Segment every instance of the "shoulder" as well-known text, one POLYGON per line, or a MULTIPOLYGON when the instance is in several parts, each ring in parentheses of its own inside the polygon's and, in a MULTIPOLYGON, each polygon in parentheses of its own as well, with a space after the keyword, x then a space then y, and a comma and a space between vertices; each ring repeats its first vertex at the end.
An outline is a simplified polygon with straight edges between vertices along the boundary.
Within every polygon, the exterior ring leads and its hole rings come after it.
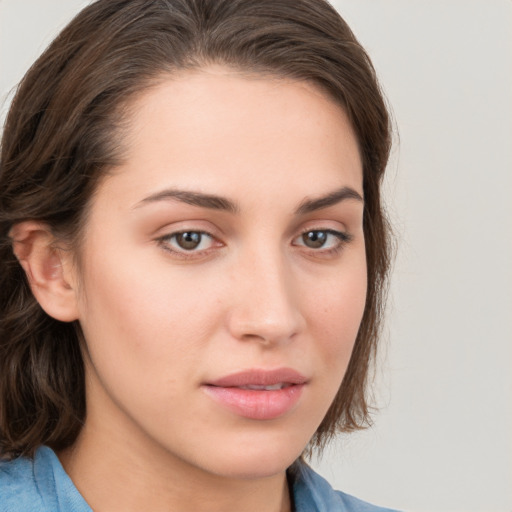
POLYGON ((328 482, 306 464, 302 462, 298 461, 289 469, 289 474, 292 481, 296 512, 389 512, 397 512, 389 509, 376 506, 349 495, 340 491, 335 491, 328 482))
POLYGON ((92 512, 86 504, 66 474, 54 452, 49 447, 40 447, 33 458, 20 457, 11 461, 0 461, 0 512, 56 512, 60 511, 73 512, 92 512))
POLYGON ((29 510, 31 507, 36 509, 46 510, 40 494, 35 476, 34 465, 34 460, 25 457, 21 457, 10 461, 0 461, 0 512, 21 511, 29 510))

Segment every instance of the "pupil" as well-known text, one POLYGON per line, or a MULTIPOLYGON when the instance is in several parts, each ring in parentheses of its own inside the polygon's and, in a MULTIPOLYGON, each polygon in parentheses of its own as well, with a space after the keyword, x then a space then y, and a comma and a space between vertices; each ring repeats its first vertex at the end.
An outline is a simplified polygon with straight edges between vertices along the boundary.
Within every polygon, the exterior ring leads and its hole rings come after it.
POLYGON ((196 248, 200 244, 201 240, 201 234, 197 232, 184 232, 176 235, 177 242, 180 247, 187 250, 191 250, 196 248))
POLYGON ((313 248, 321 248, 326 242, 327 237, 327 233, 320 231, 311 231, 303 234, 303 240, 306 246, 313 248))

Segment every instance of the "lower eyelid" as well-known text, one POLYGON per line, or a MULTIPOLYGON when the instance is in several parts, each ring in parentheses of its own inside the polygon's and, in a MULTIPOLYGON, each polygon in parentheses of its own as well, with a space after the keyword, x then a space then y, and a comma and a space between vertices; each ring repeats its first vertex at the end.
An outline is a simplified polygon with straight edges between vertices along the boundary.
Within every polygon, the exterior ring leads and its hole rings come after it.
MULTIPOLYGON (((353 236, 346 232, 341 231, 328 228, 329 229, 312 228, 314 229, 308 229, 303 231, 296 237, 292 240, 297 240, 303 236, 307 233, 314 232, 321 232, 329 234, 336 238, 339 242, 341 244, 349 243, 353 238, 353 236)), ((321 252, 322 247, 316 250, 321 252)), ((304 244, 296 244, 299 245, 304 246, 304 244)), ((314 250, 316 249, 311 249, 314 250)))
MULTIPOLYGON (((198 229, 181 229, 162 235, 155 239, 158 244, 166 251, 182 259, 186 259, 201 258, 201 256, 206 256, 216 249, 223 247, 225 245, 209 232, 198 229), (170 243, 174 237, 187 232, 192 233, 197 233, 210 239, 207 248, 201 249, 191 249, 189 250, 179 247, 176 242, 170 243)), ((352 241, 354 236, 346 232, 329 228, 320 229, 318 228, 303 230, 301 233, 292 240, 292 245, 305 249, 312 253, 327 256, 337 253, 343 250, 344 246, 352 241), (336 238, 336 243, 326 247, 313 248, 308 246, 303 243, 294 243, 294 241, 301 238, 304 234, 317 231, 329 234, 336 238)))
POLYGON ((184 230, 175 231, 159 237, 156 240, 158 244, 168 251, 173 253, 186 255, 201 254, 212 249, 215 245, 222 246, 212 234, 201 230, 183 229, 184 230), (204 249, 194 249, 188 250, 183 248, 175 247, 176 243, 175 237, 185 233, 196 233, 210 240, 209 244, 210 246, 204 249))

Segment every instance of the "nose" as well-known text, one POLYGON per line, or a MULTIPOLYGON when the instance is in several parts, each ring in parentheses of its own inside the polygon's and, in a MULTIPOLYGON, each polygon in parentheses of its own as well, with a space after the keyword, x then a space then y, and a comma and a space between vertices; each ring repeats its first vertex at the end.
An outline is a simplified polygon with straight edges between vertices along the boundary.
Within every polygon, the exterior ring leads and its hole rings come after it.
POLYGON ((287 264, 284 257, 277 252, 273 255, 260 251, 245 259, 244 264, 239 264, 233 274, 231 307, 228 316, 228 328, 232 336, 239 340, 248 341, 252 340, 266 346, 272 346, 289 342, 302 331, 305 325, 305 321, 300 308, 300 299, 292 269, 287 264))

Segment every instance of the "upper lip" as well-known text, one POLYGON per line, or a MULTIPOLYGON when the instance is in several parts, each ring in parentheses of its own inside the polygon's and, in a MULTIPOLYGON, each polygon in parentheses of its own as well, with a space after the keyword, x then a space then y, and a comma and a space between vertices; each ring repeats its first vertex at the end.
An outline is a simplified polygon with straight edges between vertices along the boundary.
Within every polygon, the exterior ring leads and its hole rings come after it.
POLYGON ((237 372, 206 383, 208 385, 220 387, 236 387, 252 385, 257 386, 272 386, 280 383, 289 384, 303 384, 307 382, 307 378, 297 371, 290 368, 280 368, 272 370, 258 369, 253 369, 237 372))

